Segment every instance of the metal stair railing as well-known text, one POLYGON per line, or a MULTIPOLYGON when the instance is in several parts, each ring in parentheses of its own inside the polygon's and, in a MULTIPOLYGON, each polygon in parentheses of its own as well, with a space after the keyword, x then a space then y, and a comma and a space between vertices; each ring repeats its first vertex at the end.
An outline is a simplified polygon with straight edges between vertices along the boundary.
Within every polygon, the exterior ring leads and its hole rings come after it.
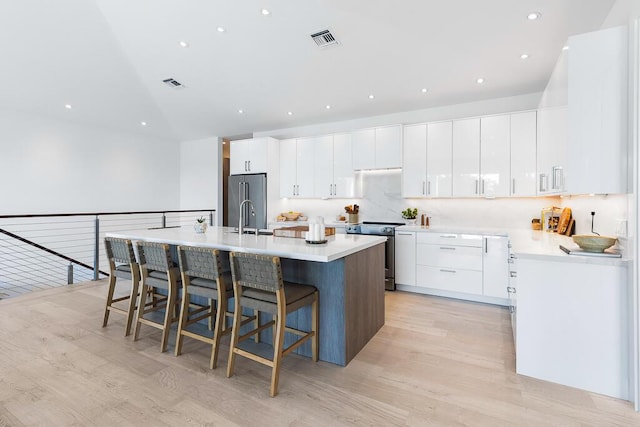
POLYGON ((193 223, 197 217, 207 216, 211 225, 215 225, 215 209, 202 209, 200 210, 180 210, 112 212, 47 214, 12 215, 0 215, 0 299, 18 295, 35 290, 50 288, 83 281, 97 280, 109 273, 100 270, 101 259, 106 264, 103 242, 105 233, 141 229, 176 227, 193 223))

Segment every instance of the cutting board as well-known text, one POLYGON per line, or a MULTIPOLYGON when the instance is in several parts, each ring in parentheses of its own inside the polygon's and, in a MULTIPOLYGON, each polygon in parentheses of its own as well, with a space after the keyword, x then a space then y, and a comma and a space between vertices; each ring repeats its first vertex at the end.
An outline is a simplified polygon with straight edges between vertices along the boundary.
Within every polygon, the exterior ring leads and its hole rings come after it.
POLYGON ((571 209, 567 207, 565 207, 562 211, 558 222, 557 233, 560 234, 566 234, 570 221, 571 221, 572 213, 571 209))
MULTIPOLYGON (((302 238, 306 237, 303 235, 310 230, 308 226, 293 226, 291 227, 286 227, 278 228, 273 230, 273 235, 277 237, 283 237, 302 238)), ((325 236, 335 235, 335 227, 325 227, 325 236)))

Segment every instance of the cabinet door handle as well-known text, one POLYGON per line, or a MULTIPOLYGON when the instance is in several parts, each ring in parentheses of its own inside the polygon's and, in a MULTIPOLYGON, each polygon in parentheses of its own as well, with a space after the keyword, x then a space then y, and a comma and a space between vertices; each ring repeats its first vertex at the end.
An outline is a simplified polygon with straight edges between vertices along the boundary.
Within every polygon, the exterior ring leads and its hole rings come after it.
POLYGON ((546 174, 540 174, 539 181, 539 191, 544 192, 548 191, 547 190, 548 181, 547 176, 546 174))
POLYGON ((427 195, 430 195, 431 194, 430 187, 430 181, 427 181, 427 195))
POLYGON ((510 293, 516 293, 516 288, 509 286, 507 288, 507 292, 510 293))
POLYGON ((330 184, 330 195, 333 195, 333 186, 334 185, 330 184))
POLYGON ((411 236, 414 234, 410 233, 397 232, 396 235, 411 236))
POLYGON ((457 238, 457 235, 440 235, 440 238, 455 238, 453 239, 457 238))
POLYGON ((561 166, 554 166, 552 169, 552 189, 557 190, 561 190, 563 187, 564 182, 563 169, 561 166))
POLYGON ((477 178, 475 181, 475 194, 478 194, 479 185, 479 181, 477 178))
POLYGON ((516 310, 517 309, 513 306, 509 306, 509 310, 510 314, 514 314, 516 310))
POLYGON ((337 195, 337 184, 333 184, 334 189, 333 190, 333 194, 334 196, 337 195))
POLYGON ((296 195, 299 196, 299 185, 296 185, 296 195))
POLYGON ((248 163, 248 171, 251 171, 251 167, 250 160, 246 163, 248 163))
POLYGON ((444 269, 440 269, 440 272, 449 273, 456 273, 456 271, 454 270, 444 269))
POLYGON ((481 181, 481 194, 484 194, 485 192, 485 181, 483 178, 481 181))
POLYGON ((488 239, 486 236, 484 239, 484 252, 487 253, 488 253, 488 239))
POLYGON ((456 248, 454 247, 440 247, 441 250, 456 250, 456 248))
POLYGON ((515 178, 512 178, 512 194, 513 196, 516 192, 516 184, 515 184, 516 182, 515 178))
POLYGON ((426 195, 425 185, 425 181, 422 181, 422 194, 425 195, 426 195))
POLYGON ((515 271, 510 271, 509 274, 510 277, 513 278, 517 278, 517 272, 515 271))

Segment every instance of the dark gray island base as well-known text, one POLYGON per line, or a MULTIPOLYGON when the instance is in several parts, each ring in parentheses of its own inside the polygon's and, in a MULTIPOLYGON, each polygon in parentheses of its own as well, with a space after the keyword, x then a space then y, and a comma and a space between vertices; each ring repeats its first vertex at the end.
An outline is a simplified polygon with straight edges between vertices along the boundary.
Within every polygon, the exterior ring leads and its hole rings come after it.
MULTIPOLYGON (((315 262, 283 258, 281 262, 285 280, 301 283, 311 284, 317 287, 320 293, 319 302, 320 343, 319 348, 319 356, 320 360, 346 366, 384 324, 385 307, 384 300, 384 243, 330 262, 315 262)), ((311 311, 309 306, 287 316, 287 325, 308 329, 311 323, 311 311)), ((311 343, 305 343, 295 352, 311 357, 311 343)), ((293 341, 294 337, 288 337, 285 341, 287 346, 293 341)), ((270 341, 268 336, 264 341, 270 341)))

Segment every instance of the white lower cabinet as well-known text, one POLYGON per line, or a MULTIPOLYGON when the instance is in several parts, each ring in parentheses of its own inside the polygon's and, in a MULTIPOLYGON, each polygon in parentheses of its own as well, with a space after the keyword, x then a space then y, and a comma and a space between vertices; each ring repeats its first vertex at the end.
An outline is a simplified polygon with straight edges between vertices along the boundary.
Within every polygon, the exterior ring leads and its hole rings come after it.
POLYGON ((629 324, 631 294, 627 269, 625 265, 614 265, 615 261, 585 262, 518 258, 516 373, 626 400, 630 398, 629 383, 629 355, 630 351, 629 324))
POLYGON ((503 305, 508 305, 507 293, 509 264, 508 259, 508 238, 504 236, 484 236, 480 234, 450 233, 433 232, 426 230, 417 232, 396 230, 396 282, 400 290, 407 290, 416 292, 503 305))
POLYGON ((395 283, 410 286, 416 286, 416 232, 396 231, 395 236, 395 283))

